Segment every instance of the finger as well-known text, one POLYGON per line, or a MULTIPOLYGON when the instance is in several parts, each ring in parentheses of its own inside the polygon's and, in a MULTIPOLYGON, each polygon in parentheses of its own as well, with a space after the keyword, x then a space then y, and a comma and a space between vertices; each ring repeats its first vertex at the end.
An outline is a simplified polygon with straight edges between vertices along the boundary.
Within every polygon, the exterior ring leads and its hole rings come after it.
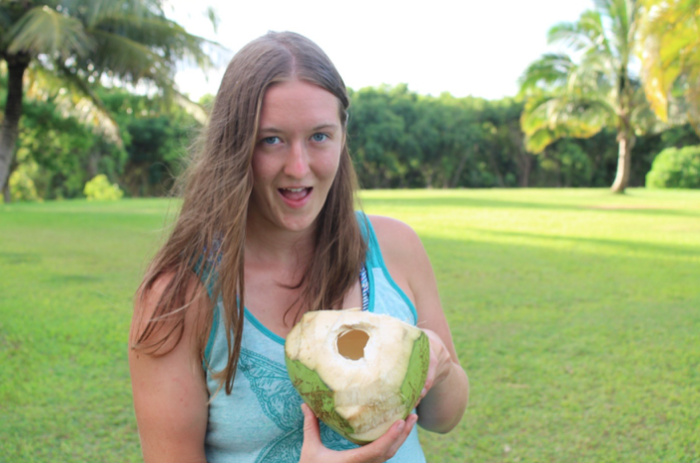
POLYGON ((350 461, 377 462, 384 462, 391 457, 387 456, 394 443, 401 438, 406 425, 405 420, 399 420, 392 425, 386 433, 376 440, 359 448, 347 451, 347 455, 351 457, 350 461))
POLYGON ((393 457, 408 437, 412 431, 413 427, 416 423, 418 418, 416 414, 410 414, 406 419, 406 424, 398 439, 393 443, 388 452, 388 458, 393 457))
POLYGON ((321 445, 319 425, 318 420, 311 410, 306 404, 302 404, 301 408, 304 415, 303 438, 303 443, 302 448, 314 449, 321 445))

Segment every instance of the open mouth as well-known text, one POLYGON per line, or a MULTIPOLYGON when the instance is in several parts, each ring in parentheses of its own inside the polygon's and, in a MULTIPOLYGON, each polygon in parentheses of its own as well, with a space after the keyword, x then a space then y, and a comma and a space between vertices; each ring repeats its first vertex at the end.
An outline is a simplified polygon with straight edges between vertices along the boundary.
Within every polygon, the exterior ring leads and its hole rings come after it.
POLYGON ((296 188, 283 188, 277 189, 283 197, 289 200, 294 201, 302 200, 311 193, 312 189, 311 187, 300 187, 296 188))

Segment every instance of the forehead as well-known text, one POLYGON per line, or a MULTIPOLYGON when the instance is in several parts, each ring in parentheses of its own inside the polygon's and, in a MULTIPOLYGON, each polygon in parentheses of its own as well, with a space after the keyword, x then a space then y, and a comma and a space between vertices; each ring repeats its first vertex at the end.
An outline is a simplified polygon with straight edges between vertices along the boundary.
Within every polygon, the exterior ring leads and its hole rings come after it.
POLYGON ((339 114, 340 102, 336 96, 324 89, 314 84, 298 80, 292 80, 273 84, 266 92, 264 96, 260 120, 260 128, 264 129, 269 127, 281 128, 277 126, 293 126, 311 123, 316 125, 323 124, 340 124, 340 118, 339 114))

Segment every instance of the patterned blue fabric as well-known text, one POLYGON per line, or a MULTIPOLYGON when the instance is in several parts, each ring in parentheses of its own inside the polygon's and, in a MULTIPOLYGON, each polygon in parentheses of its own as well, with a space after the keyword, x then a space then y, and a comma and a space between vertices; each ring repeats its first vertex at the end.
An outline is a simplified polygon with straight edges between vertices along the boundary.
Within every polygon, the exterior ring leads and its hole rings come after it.
POLYGON ((365 266, 363 266, 360 273, 360 278, 362 298, 362 310, 366 312, 369 308, 369 280, 367 271, 365 266))
MULTIPOLYGON (((209 463, 295 463, 299 461, 303 439, 303 415, 300 408, 302 400, 289 380, 284 361, 284 340, 266 328, 246 308, 244 322, 241 353, 232 392, 229 396, 219 386, 219 381, 213 378, 213 372, 221 370, 225 366, 227 358, 226 334, 222 317, 223 307, 219 299, 205 356, 205 363, 211 367, 206 370, 206 382, 210 394, 209 419, 205 443, 206 456, 209 463)), ((363 309, 394 316, 415 325, 416 319, 414 305, 391 279, 385 266, 371 225, 362 213, 358 213, 364 234, 369 244, 363 288, 363 309)), ((415 427, 409 437, 389 463, 426 463, 418 438, 415 427)), ((336 450, 350 449, 357 447, 321 422, 321 439, 326 447, 336 450)))

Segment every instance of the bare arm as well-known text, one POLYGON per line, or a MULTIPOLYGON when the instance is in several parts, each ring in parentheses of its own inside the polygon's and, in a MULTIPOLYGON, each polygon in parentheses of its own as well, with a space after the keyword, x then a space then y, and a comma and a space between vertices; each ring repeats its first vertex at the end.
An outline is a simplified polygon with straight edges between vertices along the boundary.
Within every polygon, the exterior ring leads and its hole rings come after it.
MULTIPOLYGON (((129 348, 129 357, 134 403, 144 459, 144 463, 176 462, 205 463, 204 442, 208 416, 208 395, 197 346, 192 331, 194 317, 203 315, 199 309, 205 301, 203 296, 199 296, 188 310, 185 320, 185 328, 180 342, 167 354, 157 357, 129 348)), ((130 339, 133 341, 153 312, 158 299, 170 278, 166 275, 157 280, 142 302, 136 304, 130 339)), ((199 283, 194 277, 188 289, 189 295, 198 289, 199 283)), ((168 329, 167 325, 161 329, 168 329)))
POLYGON ((429 337, 431 348, 431 360, 425 394, 418 407, 419 424, 427 430, 445 433, 454 428, 462 418, 467 405, 469 388, 467 375, 459 363, 448 324, 441 306, 435 276, 426 252, 417 234, 407 225, 396 220, 383 217, 372 217, 371 220, 376 232, 387 268, 395 281, 415 304, 418 316, 418 327, 424 330, 429 337))

